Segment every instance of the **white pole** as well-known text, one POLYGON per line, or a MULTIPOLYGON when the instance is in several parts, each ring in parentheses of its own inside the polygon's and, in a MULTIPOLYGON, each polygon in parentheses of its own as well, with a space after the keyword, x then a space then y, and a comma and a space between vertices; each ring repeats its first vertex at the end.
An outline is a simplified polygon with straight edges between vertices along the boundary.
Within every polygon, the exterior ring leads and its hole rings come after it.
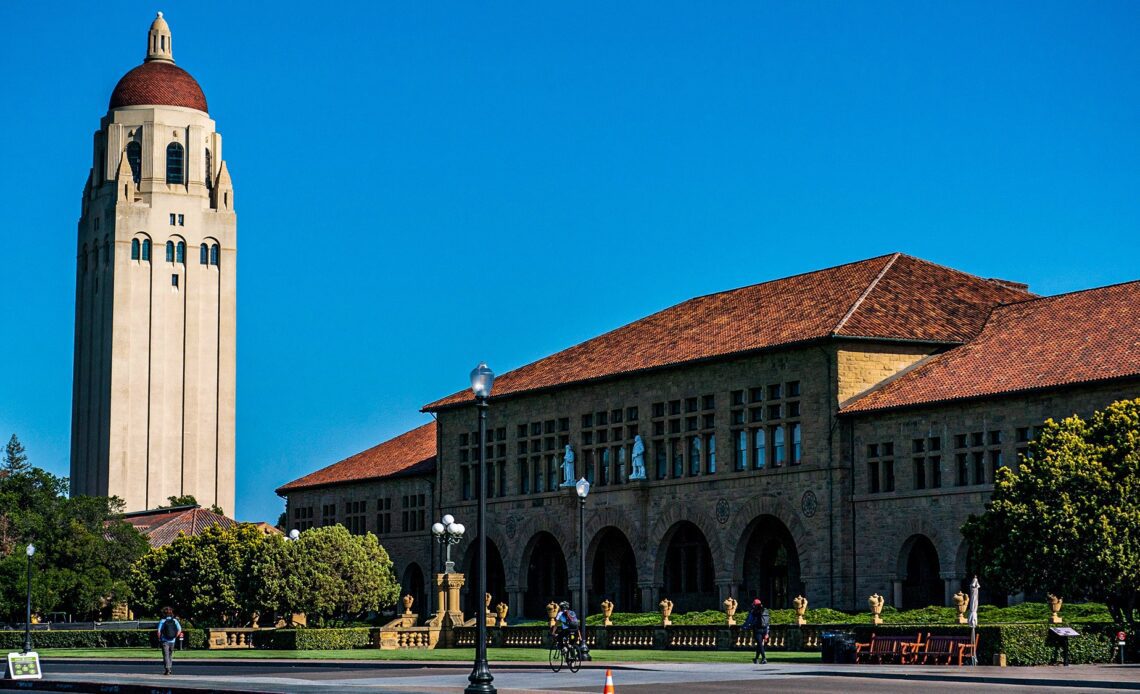
POLYGON ((978 622, 977 614, 978 604, 978 596, 980 585, 976 575, 970 585, 970 613, 968 621, 971 627, 971 639, 972 649, 971 664, 977 667, 976 640, 976 629, 978 622))

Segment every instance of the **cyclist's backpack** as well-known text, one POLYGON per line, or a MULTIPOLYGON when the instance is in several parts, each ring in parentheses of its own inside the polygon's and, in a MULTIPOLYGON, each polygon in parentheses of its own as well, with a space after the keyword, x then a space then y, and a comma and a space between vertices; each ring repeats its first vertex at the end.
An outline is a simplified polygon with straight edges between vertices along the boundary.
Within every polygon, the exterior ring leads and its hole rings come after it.
POLYGON ((162 622, 161 632, 162 638, 168 641, 172 641, 176 639, 179 630, 174 618, 167 618, 162 622))
POLYGON ((575 612, 571 610, 565 610, 564 613, 566 620, 567 627, 573 629, 577 629, 579 625, 579 621, 577 617, 575 612))

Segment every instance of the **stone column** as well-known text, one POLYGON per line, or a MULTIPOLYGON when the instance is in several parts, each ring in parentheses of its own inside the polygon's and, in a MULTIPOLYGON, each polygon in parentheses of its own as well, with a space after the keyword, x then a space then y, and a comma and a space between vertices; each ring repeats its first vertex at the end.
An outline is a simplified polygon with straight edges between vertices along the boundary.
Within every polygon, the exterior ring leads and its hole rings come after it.
POLYGON ((951 574, 941 574, 944 581, 944 606, 949 607, 954 606, 953 596, 957 592, 961 583, 961 577, 951 574))
POLYGON ((658 604, 660 600, 660 592, 661 586, 651 583, 639 583, 642 598, 641 603, 641 612, 657 612, 659 609, 658 604))
MULTIPOLYGON (((718 579, 716 582, 718 596, 717 603, 717 609, 723 609, 723 604, 725 600, 733 594, 735 587, 735 583, 730 579, 718 579)), ((738 601, 740 600, 740 596, 736 596, 738 601)))
POLYGON ((902 609, 903 595, 903 581, 899 580, 892 580, 893 594, 893 600, 892 605, 897 609, 902 609))
POLYGON ((436 616, 441 618, 447 612, 446 591, 446 574, 441 573, 436 575, 437 598, 436 601, 436 616))

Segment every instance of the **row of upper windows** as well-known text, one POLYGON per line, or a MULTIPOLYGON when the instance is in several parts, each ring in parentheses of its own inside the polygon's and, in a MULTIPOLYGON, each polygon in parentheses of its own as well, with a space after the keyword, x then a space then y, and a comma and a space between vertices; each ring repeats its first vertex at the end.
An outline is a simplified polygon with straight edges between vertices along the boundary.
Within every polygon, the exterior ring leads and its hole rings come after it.
MULTIPOLYGON (((201 243, 199 250, 199 259, 200 265, 219 266, 220 249, 218 243, 211 244, 201 243)), ((131 260, 151 261, 151 240, 145 238, 140 240, 136 238, 131 241, 131 260)), ((166 262, 184 264, 185 262, 186 246, 185 242, 180 241, 176 243, 172 241, 166 241, 166 262)))
MULTIPOLYGON (((181 143, 171 142, 166 149, 166 183, 171 184, 185 184, 185 152, 181 143)), ((142 156, 140 142, 132 141, 126 146, 126 154, 134 182, 138 183, 141 178, 141 166, 142 156)), ((213 182, 210 173, 212 169, 212 156, 210 151, 207 147, 204 151, 206 173, 205 182, 207 189, 212 189, 213 182)))

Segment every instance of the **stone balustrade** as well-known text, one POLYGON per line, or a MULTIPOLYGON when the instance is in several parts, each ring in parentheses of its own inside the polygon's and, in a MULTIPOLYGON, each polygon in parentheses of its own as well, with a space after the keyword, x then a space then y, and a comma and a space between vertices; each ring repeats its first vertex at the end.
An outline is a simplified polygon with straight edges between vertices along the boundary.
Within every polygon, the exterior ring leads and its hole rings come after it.
POLYGON ((254 648, 253 635, 257 630, 250 628, 209 628, 207 632, 207 649, 233 649, 254 648))

